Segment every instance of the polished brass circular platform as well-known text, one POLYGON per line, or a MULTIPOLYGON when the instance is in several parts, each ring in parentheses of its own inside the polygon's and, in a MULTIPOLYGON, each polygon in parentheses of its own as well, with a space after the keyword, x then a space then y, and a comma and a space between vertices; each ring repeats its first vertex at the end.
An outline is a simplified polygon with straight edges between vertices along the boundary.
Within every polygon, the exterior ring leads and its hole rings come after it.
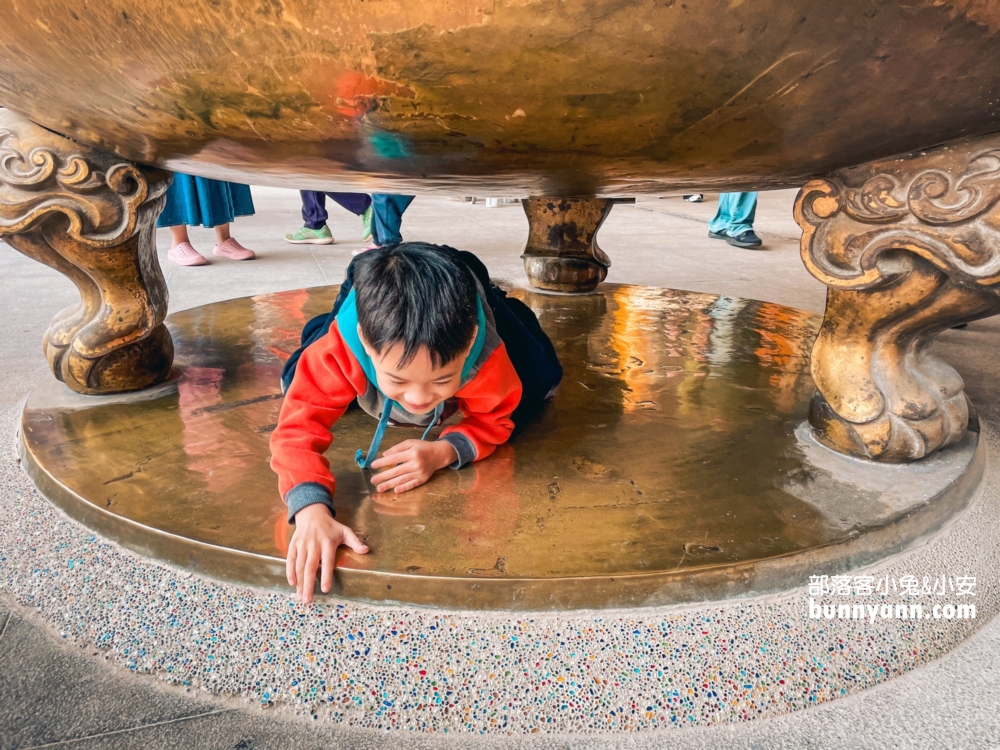
MULTIPOLYGON (((984 458, 975 424, 962 442, 915 466, 878 466, 836 454, 812 441, 804 422, 813 390, 807 356, 819 319, 776 304, 661 289, 611 285, 596 294, 574 298, 513 291, 535 310, 556 344, 567 373, 557 397, 534 423, 490 458, 459 471, 442 471, 425 486, 405 494, 368 496, 351 456, 370 442, 375 422, 358 409, 338 423, 329 457, 338 482, 338 516, 365 537, 373 552, 363 557, 342 549, 335 593, 342 596, 450 607, 547 609, 665 604, 769 592, 803 584, 811 574, 829 574, 872 562, 935 530, 966 505, 982 477, 984 458)), ((268 439, 280 409, 279 373, 306 320, 331 306, 335 286, 231 300, 173 314, 167 321, 176 345, 176 371, 171 381, 149 392, 115 397, 84 397, 47 378, 39 384, 24 410, 21 446, 25 466, 43 493, 75 518, 136 551, 214 576, 256 585, 285 586, 283 558, 291 532, 269 463, 268 439)), ((415 436, 414 430, 390 430, 389 444, 415 436)))

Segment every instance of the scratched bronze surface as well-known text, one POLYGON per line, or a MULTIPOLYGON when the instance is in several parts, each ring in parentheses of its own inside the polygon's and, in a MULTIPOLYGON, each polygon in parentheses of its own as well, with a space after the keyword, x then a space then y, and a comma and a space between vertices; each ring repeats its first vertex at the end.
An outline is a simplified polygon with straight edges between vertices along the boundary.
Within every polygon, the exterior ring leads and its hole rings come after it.
MULTIPOLYGON (((807 359, 819 318, 771 303, 643 287, 606 285, 595 295, 568 297, 513 291, 534 309, 555 342, 567 374, 557 395, 542 414, 492 457, 459 471, 442 470, 427 485, 405 494, 366 496, 362 478, 352 459, 356 447, 368 448, 376 421, 355 409, 336 425, 329 455, 338 482, 337 515, 366 538, 373 551, 367 557, 340 550, 339 594, 449 606, 521 607, 600 606, 687 600, 767 589, 792 574, 799 585, 821 564, 861 562, 872 550, 835 551, 884 526, 891 538, 874 546, 884 554, 907 535, 893 524, 913 507, 880 510, 877 496, 852 510, 833 511, 810 489, 837 467, 810 468, 797 437, 814 390, 807 359)), ((26 407, 23 423, 25 463, 43 492, 86 523, 142 552, 225 578, 279 586, 290 532, 269 464, 268 439, 280 409, 278 375, 305 322, 332 304, 335 286, 238 299, 175 313, 167 319, 177 349, 175 378, 151 391, 115 397, 81 397, 55 381, 41 383, 26 407)), ((386 446, 419 435, 417 430, 390 429, 386 446)), ((914 490, 914 508, 926 499, 914 490)))
POLYGON ((799 187, 809 176, 957 138, 1000 130, 998 91, 1000 8, 994 0, 687 0, 142 0, 85 3, 78 0, 0 0, 0 103, 63 135, 130 159, 207 176, 291 187, 351 187, 401 192, 439 191, 526 196, 649 193, 675 187, 799 187))

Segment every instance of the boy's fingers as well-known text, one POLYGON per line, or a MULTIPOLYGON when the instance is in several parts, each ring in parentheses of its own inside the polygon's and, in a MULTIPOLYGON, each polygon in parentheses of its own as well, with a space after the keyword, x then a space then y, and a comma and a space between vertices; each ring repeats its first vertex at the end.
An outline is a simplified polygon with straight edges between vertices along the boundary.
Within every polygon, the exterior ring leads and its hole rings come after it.
POLYGON ((304 570, 306 562, 306 556, 304 551, 300 550, 297 556, 296 561, 295 576, 296 574, 296 587, 297 595, 300 601, 304 601, 304 591, 305 579, 304 570))
POLYGON ((408 449, 414 441, 412 439, 408 439, 385 450, 382 454, 384 456, 389 456, 402 451, 408 449))
POLYGON ((412 459, 413 455, 407 448, 407 450, 398 452, 390 456, 385 456, 372 462, 372 468, 390 467, 395 466, 412 459))
POLYGON ((345 528, 343 543, 349 547, 355 552, 359 554, 364 554, 370 550, 358 537, 353 530, 349 528, 345 528))
POLYGON ((289 549, 286 560, 286 575, 289 585, 294 586, 296 585, 296 561, 298 546, 293 543, 289 549))
POLYGON ((377 486, 377 492, 387 492, 393 489, 402 481, 402 477, 406 476, 405 474, 398 477, 392 478, 378 485, 377 486))
POLYGON ((382 491, 380 484, 412 471, 413 467, 408 463, 402 463, 391 468, 372 477, 371 481, 374 485, 379 486, 379 491, 382 491))
POLYGON ((335 564, 335 559, 336 547, 331 544, 325 544, 322 551, 321 572, 321 590, 325 593, 329 593, 332 587, 333 575, 335 564))
POLYGON ((398 487, 402 484, 421 475, 415 466, 405 466, 402 471, 398 472, 393 478, 378 486, 378 492, 387 492, 398 487))
POLYGON ((397 465, 401 459, 395 456, 387 456, 374 460, 371 465, 371 468, 375 469, 384 467, 397 465))
POLYGON ((384 457, 395 456, 399 460, 399 454, 412 449, 423 441, 412 439, 408 439, 383 451, 382 456, 384 457))
POLYGON ((395 493, 403 493, 421 485, 426 481, 421 477, 417 478, 400 485, 395 488, 395 493))
POLYGON ((422 475, 418 472, 411 470, 394 479, 390 484, 392 489, 398 493, 406 490, 402 489, 402 487, 414 481, 422 484, 422 475))
POLYGON ((372 462, 372 468, 380 468, 386 466, 394 466, 411 460, 415 457, 412 449, 406 448, 390 455, 384 454, 382 458, 377 459, 372 462))
POLYGON ((305 563, 302 582, 304 598, 305 603, 311 602, 315 585, 317 569, 319 567, 320 559, 319 555, 314 550, 310 550, 305 563))

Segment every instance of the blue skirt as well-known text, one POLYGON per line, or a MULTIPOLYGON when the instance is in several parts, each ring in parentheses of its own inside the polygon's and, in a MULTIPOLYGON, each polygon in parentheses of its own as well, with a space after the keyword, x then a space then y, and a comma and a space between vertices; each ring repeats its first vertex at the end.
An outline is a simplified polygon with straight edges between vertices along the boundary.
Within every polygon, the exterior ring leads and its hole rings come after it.
POLYGON ((157 221, 157 227, 167 227, 180 225, 213 227, 231 222, 237 216, 251 215, 255 214, 250 188, 245 185, 176 173, 167 194, 166 206, 157 221))

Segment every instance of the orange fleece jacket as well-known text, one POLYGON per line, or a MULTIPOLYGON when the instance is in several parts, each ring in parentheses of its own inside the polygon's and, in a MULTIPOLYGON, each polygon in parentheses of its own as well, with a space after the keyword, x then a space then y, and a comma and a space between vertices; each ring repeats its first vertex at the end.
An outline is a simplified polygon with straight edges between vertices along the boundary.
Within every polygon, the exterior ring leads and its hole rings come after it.
MULTIPOLYGON (((331 501, 335 491, 335 482, 324 454, 332 442, 331 427, 344 413, 353 400, 367 391, 369 382, 363 368, 342 338, 337 327, 332 325, 328 334, 308 347, 299 360, 294 378, 284 398, 277 426, 270 439, 271 466, 279 478, 279 491, 284 500, 291 489, 307 484, 319 485, 327 490, 331 501)), ((490 455, 498 445, 507 441, 514 426, 510 416, 520 401, 522 386, 502 342, 490 355, 473 378, 457 391, 458 406, 465 417, 457 424, 446 428, 440 434, 460 433, 476 448, 473 460, 480 460, 490 455)), ((300 501, 291 516, 304 506, 300 501)))

